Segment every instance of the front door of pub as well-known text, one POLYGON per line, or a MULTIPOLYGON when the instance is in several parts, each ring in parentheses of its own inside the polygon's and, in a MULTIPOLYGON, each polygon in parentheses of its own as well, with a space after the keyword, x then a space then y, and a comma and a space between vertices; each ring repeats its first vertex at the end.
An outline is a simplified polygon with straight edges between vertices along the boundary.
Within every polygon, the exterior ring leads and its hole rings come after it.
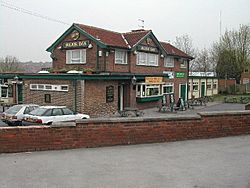
POLYGON ((121 111, 124 109, 124 85, 122 84, 120 85, 118 85, 118 110, 121 111))

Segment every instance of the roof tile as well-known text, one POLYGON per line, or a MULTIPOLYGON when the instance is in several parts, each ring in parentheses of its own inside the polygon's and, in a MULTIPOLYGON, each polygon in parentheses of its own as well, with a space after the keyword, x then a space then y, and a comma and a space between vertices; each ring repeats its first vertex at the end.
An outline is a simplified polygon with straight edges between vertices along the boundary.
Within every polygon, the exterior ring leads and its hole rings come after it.
POLYGON ((99 39, 101 39, 99 40, 107 45, 114 46, 122 47, 127 48, 128 48, 128 46, 123 38, 121 33, 116 32, 104 29, 91 26, 80 24, 75 24, 79 27, 86 32, 94 37, 94 38, 99 39))
POLYGON ((164 48, 168 54, 182 57, 192 59, 194 58, 190 56, 189 55, 182 51, 170 44, 165 42, 160 42, 161 44, 164 48))
POLYGON ((152 31, 150 30, 137 30, 139 31, 135 31, 124 33, 123 34, 126 39, 130 45, 130 46, 134 46, 136 44, 146 35, 150 32, 152 31))

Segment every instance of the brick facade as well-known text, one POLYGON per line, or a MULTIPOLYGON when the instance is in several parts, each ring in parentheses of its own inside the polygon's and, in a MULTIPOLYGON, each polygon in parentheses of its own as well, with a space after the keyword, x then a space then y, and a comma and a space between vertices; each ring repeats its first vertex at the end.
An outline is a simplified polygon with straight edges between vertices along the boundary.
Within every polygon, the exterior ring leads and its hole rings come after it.
MULTIPOLYGON (((33 79, 31 80, 25 79, 24 84, 24 91, 23 89, 24 97, 24 103, 30 104, 29 103, 41 105, 64 105, 71 109, 74 109, 74 98, 75 89, 73 86, 73 81, 65 80, 49 80, 33 79), (31 90, 30 88, 30 84, 42 84, 69 85, 69 90, 68 92, 58 91, 51 91, 31 90), (50 94, 51 96, 51 103, 46 103, 45 100, 45 94, 50 94)), ((82 92, 76 92, 79 94, 82 92)))
MULTIPOLYGON (((182 58, 188 60, 192 58, 169 44, 165 43, 160 43, 155 37, 151 30, 146 31, 142 30, 125 33, 120 33, 85 25, 77 24, 73 24, 52 46, 47 49, 51 53, 53 61, 53 68, 54 72, 77 70, 83 71, 86 69, 93 69, 95 75, 106 73, 107 75, 111 74, 119 74, 121 79, 124 73, 130 75, 130 78, 115 80, 99 80, 98 78, 86 80, 73 79, 69 80, 58 79, 52 80, 24 79, 25 86, 24 93, 24 103, 36 103, 42 105, 48 105, 44 100, 44 94, 50 94, 52 99, 51 104, 56 105, 65 105, 74 110, 80 112, 87 113, 92 116, 100 116, 111 115, 120 110, 120 106, 127 107, 135 107, 142 109, 159 106, 159 101, 151 101, 137 102, 136 90, 131 81, 133 76, 144 75, 144 79, 137 80, 136 84, 145 83, 145 77, 156 75, 164 78, 164 83, 174 83, 174 94, 176 102, 180 96, 180 84, 187 84, 188 67, 182 69, 180 66, 182 58), (29 89, 31 83, 54 84, 65 84, 69 85, 69 92, 35 91, 29 89), (66 61, 67 50, 75 50, 83 47, 86 51, 86 63, 80 63, 76 64, 73 60, 69 65, 66 61), (158 66, 140 65, 137 64, 137 57, 140 52, 151 54, 151 60, 147 59, 146 62, 152 61, 152 54, 158 54, 158 66), (115 58, 116 50, 124 51, 127 55, 127 64, 119 64, 115 63, 115 58), (106 95, 105 90, 108 85, 114 86, 114 101, 110 102, 106 102, 106 95), (166 71, 175 72, 181 72, 185 73, 185 77, 179 78, 168 79, 164 73, 166 71), (79 47, 65 47, 65 43, 69 42, 72 44, 78 41, 88 41, 87 45, 79 47), (174 67, 170 68, 164 66, 164 58, 168 56, 174 57, 174 67), (120 84, 123 88, 123 99, 118 95, 120 84), (77 39, 71 36, 77 32, 79 37, 77 39), (119 100, 123 100, 123 104, 120 103, 119 100)), ((163 83, 150 83, 152 85, 160 85, 161 88, 163 83)), ((149 97, 145 95, 140 97, 149 97)), ((160 94, 157 95, 160 99, 160 94)))
POLYGON ((57 127, 44 126, 22 127, 0 127, 0 153, 19 152, 31 151, 50 150, 67 149, 89 147, 111 146, 116 145, 138 144, 160 142, 165 142, 181 140, 211 138, 237 135, 250 134, 250 111, 238 111, 240 112, 201 113, 199 117, 187 117, 165 118, 122 119, 114 120, 109 120, 105 119, 101 120, 90 120, 78 122, 76 126, 72 125, 57 127))
POLYGON ((24 103, 32 103, 40 105, 64 105, 71 109, 80 113, 85 113, 89 114, 93 117, 98 116, 104 116, 113 114, 117 112, 118 106, 118 85, 117 81, 105 81, 101 80, 97 81, 83 80, 51 80, 33 79, 31 80, 25 79, 24 86, 24 103), (30 90, 30 84, 41 84, 64 85, 68 85, 70 90, 63 92, 65 91, 52 91, 30 90), (114 102, 106 102, 106 94, 105 94, 107 86, 114 86, 114 102), (51 94, 51 103, 45 103, 45 94, 51 94), (75 89, 77 90, 75 93, 75 89))

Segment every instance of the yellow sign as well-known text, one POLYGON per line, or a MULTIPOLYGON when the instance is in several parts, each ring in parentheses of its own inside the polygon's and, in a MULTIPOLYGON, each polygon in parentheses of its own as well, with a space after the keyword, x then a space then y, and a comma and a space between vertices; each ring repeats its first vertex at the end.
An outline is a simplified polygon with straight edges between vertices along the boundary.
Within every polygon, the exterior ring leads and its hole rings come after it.
POLYGON ((145 82, 148 83, 159 83, 163 82, 163 77, 145 77, 145 82))

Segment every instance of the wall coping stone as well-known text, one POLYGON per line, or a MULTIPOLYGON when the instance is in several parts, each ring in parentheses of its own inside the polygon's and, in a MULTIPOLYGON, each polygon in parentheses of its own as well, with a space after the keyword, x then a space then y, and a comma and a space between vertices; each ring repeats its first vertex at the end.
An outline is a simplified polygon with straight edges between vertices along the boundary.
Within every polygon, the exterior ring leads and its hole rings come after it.
POLYGON ((57 122, 55 123, 51 123, 53 124, 49 126, 55 128, 58 127, 75 127, 76 126, 76 122, 57 122))
POLYGON ((240 110, 238 111, 218 111, 204 112, 200 112, 196 113, 199 114, 201 116, 219 116, 223 115, 227 116, 238 115, 250 115, 250 110, 240 110))
POLYGON ((30 126, 12 126, 4 127, 0 127, 0 130, 17 129, 36 129, 40 128, 41 129, 46 128, 50 128, 50 126, 44 125, 32 125, 30 126))
POLYGON ((197 114, 188 114, 182 115, 178 114, 180 115, 172 115, 165 117, 126 117, 128 118, 121 117, 103 118, 96 118, 84 120, 78 120, 77 119, 76 124, 81 124, 98 123, 104 123, 123 122, 142 122, 161 121, 165 121, 182 120, 195 120, 202 119, 200 118, 202 117, 197 114))

